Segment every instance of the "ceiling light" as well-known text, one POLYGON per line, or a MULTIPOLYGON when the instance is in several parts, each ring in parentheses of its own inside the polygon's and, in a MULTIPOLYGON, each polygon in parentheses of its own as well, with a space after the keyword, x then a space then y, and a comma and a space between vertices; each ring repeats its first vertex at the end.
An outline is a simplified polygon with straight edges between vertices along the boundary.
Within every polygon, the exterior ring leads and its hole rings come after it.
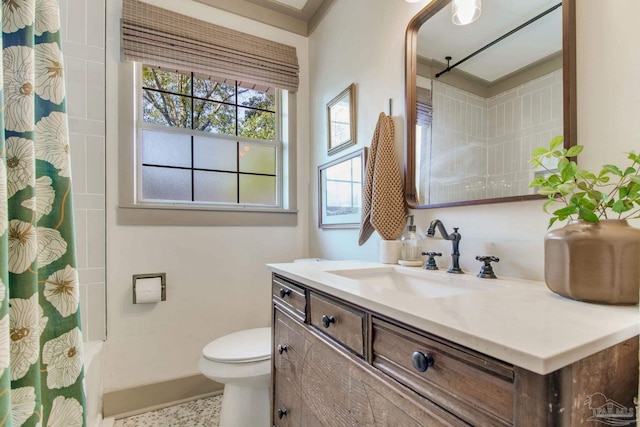
POLYGON ((417 3, 421 1, 424 1, 422 0, 405 0, 406 2, 411 3, 417 3))
POLYGON ((456 25, 465 25, 473 22, 481 15, 481 0, 453 0, 452 5, 452 22, 456 25))

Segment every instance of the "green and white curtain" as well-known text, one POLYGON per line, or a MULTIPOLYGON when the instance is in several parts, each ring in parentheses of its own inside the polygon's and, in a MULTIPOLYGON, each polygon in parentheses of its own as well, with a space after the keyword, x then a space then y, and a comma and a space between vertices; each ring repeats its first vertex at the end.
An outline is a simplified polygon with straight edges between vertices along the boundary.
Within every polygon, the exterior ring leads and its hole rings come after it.
POLYGON ((78 277, 76 264, 71 191, 69 145, 65 99, 63 61, 60 43, 59 7, 57 0, 2 0, 2 49, 0 121, 4 132, 0 137, 0 426, 51 426, 68 427, 85 425, 85 408, 82 339, 80 324, 78 277))

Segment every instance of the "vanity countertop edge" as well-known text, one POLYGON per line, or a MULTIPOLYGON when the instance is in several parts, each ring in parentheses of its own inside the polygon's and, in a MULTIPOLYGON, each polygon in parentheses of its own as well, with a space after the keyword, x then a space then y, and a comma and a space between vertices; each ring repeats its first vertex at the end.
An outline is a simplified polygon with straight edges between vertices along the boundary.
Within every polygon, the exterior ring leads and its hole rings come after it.
MULTIPOLYGON (((489 280, 497 285, 497 289, 431 298, 416 296, 364 284, 358 281, 332 273, 332 271, 379 268, 384 269, 405 269, 416 271, 416 267, 409 267, 360 261, 323 261, 319 262, 277 263, 267 264, 268 270, 298 282, 313 290, 320 291, 379 314, 538 374, 545 375, 640 334, 640 314, 637 306, 614 306, 579 302, 556 295, 541 282, 516 279, 480 279, 468 273, 459 279, 469 282, 489 280)), ((448 275, 443 270, 420 273, 421 274, 448 275)))

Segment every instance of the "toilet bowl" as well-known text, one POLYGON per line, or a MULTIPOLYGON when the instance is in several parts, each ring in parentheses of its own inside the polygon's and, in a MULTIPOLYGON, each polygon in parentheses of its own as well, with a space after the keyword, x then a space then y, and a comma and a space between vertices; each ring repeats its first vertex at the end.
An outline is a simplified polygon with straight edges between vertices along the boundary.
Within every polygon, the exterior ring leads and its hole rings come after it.
POLYGON ((267 427, 270 423, 270 387, 271 365, 271 327, 240 331, 218 338, 205 346, 200 357, 199 366, 201 373, 211 380, 224 384, 224 390, 219 427, 267 427))

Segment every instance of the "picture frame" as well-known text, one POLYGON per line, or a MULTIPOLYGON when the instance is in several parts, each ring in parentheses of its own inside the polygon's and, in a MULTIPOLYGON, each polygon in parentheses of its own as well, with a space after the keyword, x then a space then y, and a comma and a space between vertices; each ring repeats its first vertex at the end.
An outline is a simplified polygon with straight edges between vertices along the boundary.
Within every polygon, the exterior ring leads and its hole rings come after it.
POLYGON ((352 84, 330 101, 327 105, 328 154, 332 155, 341 150, 357 143, 356 138, 356 111, 355 84, 352 84))
POLYGON ((320 229, 341 228, 359 228, 362 210, 362 200, 364 173, 368 151, 367 146, 318 167, 319 198, 318 207, 318 225, 320 229))

